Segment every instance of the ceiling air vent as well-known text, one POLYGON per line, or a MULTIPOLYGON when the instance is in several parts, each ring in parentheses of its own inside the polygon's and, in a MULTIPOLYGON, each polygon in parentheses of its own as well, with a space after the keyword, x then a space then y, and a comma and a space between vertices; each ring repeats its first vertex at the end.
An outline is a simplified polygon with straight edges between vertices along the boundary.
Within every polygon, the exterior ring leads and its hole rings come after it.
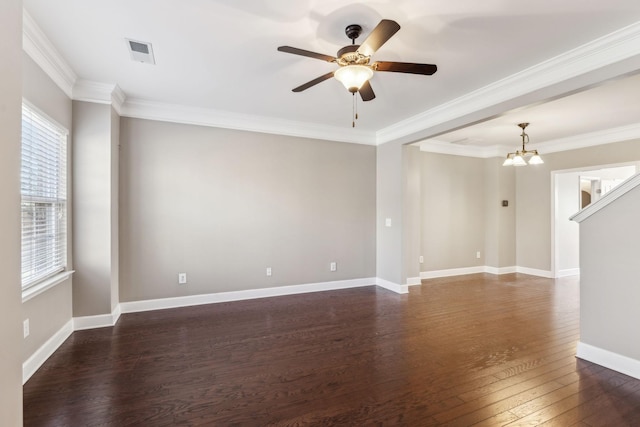
POLYGON ((463 145, 476 144, 483 142, 483 140, 479 138, 468 138, 466 137, 464 138, 452 141, 451 140, 451 144, 463 145))
POLYGON ((155 61, 154 57, 151 43, 131 40, 132 39, 126 39, 128 45, 132 60, 145 63, 151 64, 155 64, 155 61))

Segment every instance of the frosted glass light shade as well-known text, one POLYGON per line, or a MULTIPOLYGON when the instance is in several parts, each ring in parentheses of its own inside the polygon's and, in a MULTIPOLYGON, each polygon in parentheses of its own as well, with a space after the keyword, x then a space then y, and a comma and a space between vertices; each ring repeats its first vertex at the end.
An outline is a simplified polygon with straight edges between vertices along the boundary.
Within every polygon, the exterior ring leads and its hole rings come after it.
POLYGON ((529 160, 529 164, 532 165, 542 164, 544 163, 540 156, 537 154, 536 154, 529 160))
POLYGON ((513 165, 513 159, 511 157, 507 157, 504 162, 503 165, 504 166, 509 166, 513 165))
POLYGON ((526 162, 521 155, 516 155, 513 159, 513 166, 523 166, 527 164, 526 162))
POLYGON ((340 68, 334 72, 334 77, 344 85, 346 89, 353 93, 357 92, 365 82, 369 80, 373 75, 373 70, 369 67, 361 65, 348 65, 340 68))

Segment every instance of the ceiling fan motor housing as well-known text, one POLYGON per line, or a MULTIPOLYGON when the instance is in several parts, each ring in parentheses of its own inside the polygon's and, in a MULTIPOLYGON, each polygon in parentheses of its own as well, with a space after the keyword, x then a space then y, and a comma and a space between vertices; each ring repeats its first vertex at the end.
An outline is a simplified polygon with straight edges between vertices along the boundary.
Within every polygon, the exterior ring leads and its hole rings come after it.
POLYGON ((340 49, 337 53, 337 57, 336 61, 340 66, 353 65, 367 65, 370 60, 370 56, 365 56, 358 52, 357 51, 360 45, 349 45, 340 49))

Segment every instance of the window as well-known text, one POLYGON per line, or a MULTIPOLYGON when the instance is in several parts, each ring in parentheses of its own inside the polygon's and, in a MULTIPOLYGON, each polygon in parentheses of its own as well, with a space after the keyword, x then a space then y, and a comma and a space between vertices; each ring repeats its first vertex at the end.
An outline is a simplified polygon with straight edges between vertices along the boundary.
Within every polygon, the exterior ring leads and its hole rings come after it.
POLYGON ((67 173, 66 162, 67 131, 59 127, 27 105, 23 103, 22 110, 21 190, 22 272, 22 289, 27 288, 64 270, 66 265, 67 227, 66 228, 67 192, 67 173))

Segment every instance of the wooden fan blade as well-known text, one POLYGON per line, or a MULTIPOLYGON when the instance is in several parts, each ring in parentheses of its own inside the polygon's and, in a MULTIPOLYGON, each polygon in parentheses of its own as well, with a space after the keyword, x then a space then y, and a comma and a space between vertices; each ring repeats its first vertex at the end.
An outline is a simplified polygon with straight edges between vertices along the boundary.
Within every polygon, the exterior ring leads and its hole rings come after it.
POLYGON ((400 25, 394 21, 385 19, 380 22, 369 35, 365 41, 361 45, 358 49, 358 52, 366 56, 370 56, 375 52, 395 34, 400 29, 400 25))
POLYGON ((373 64, 374 69, 377 71, 381 71, 405 73, 425 75, 430 75, 434 74, 437 70, 437 66, 433 64, 406 63, 402 62, 394 62, 378 61, 373 64))
POLYGON ((360 89, 359 92, 361 97, 363 101, 369 101, 374 99, 375 98, 375 94, 371 86, 369 81, 366 81, 360 89))
POLYGON ((300 92, 305 90, 315 85, 333 77, 334 73, 335 72, 330 72, 328 73, 308 82, 302 85, 297 87, 292 90, 294 92, 300 92))
POLYGON ((329 62, 335 62, 336 58, 331 56, 310 51, 288 46, 281 46, 276 49, 282 52, 309 57, 322 60, 329 62))

